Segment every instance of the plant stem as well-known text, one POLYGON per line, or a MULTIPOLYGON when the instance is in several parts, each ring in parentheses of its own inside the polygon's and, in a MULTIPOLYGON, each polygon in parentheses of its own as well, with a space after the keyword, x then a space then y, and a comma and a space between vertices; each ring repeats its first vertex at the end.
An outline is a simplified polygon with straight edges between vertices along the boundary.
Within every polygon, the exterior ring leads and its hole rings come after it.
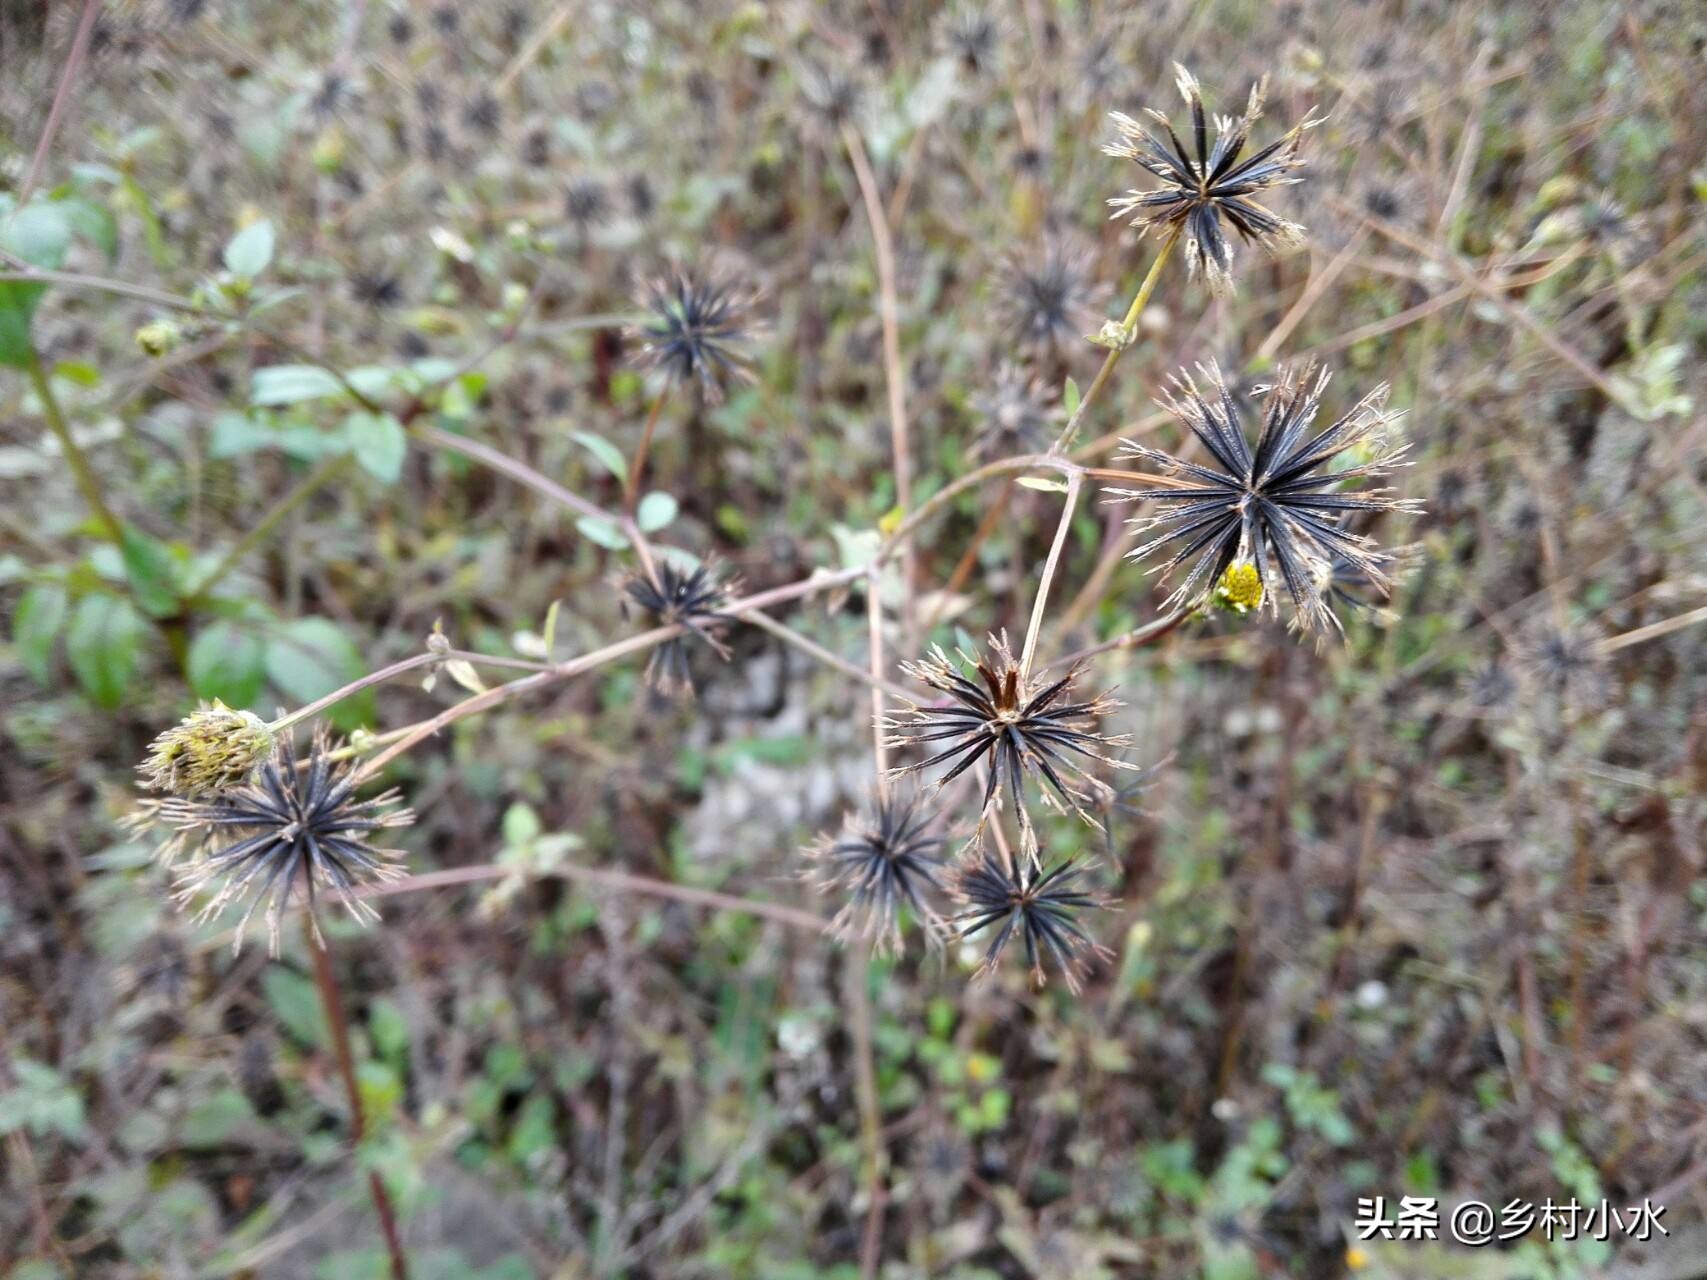
POLYGON ((424 443, 461 454, 555 501, 581 516, 619 525, 618 517, 551 480, 532 468, 480 442, 448 432, 434 426, 417 424, 410 427, 410 434, 424 443))
MULTIPOLYGON (((358 1148, 365 1136, 365 1118, 349 1038, 348 1027, 335 972, 312 910, 303 915, 304 934, 313 962, 316 983, 332 1038, 337 1063, 348 1101, 352 1141, 358 1148)), ((393 1280, 408 1280, 407 1260, 400 1240, 394 1208, 378 1170, 368 1170, 369 1189, 387 1245, 393 1280)))
POLYGON ((875 1280, 881 1257, 883 1220, 886 1206, 885 1168, 887 1161, 882 1132, 881 1108, 875 1066, 871 1010, 868 989, 871 953, 869 942, 863 940, 846 953, 843 974, 844 996, 849 1014, 849 1027, 855 1050, 855 1079, 863 1153, 864 1177, 868 1200, 866 1224, 862 1237, 860 1260, 860 1280, 875 1280))
POLYGON ((303 721, 367 688, 380 684, 399 675, 424 667, 440 665, 448 661, 459 660, 474 664, 538 672, 550 669, 550 665, 459 650, 448 650, 442 653, 429 653, 415 655, 370 673, 272 722, 268 727, 276 733, 303 721))
POLYGON ((102 5, 100 0, 86 0, 64 68, 28 170, 18 190, 15 207, 21 208, 27 203, 37 184, 48 153, 59 128, 74 83, 88 50, 102 5))
POLYGON ((1045 665, 1044 670, 1077 663, 1099 654, 1113 650, 1139 647, 1155 642, 1173 631, 1190 616, 1191 610, 1181 609, 1111 639, 1062 656, 1045 665))
MULTIPOLYGON (((582 881, 610 889, 632 892, 714 909, 740 912, 775 921, 804 931, 822 934, 832 933, 832 923, 810 912, 775 902, 744 898, 692 886, 678 884, 612 868, 590 867, 564 863, 532 873, 541 877, 582 881)), ((360 897, 378 897, 500 879, 516 874, 515 868, 495 863, 427 872, 363 888, 360 897)))
POLYGON ((51 386, 51 380, 37 352, 31 347, 26 368, 30 381, 42 404, 44 415, 58 442, 86 504, 99 523, 104 527, 107 537, 116 544, 122 542, 122 526, 105 501, 98 481, 84 453, 75 441, 51 386))
POLYGON ((761 612, 747 613, 745 620, 751 625, 768 632, 817 661, 870 687, 875 694, 884 691, 900 696, 907 696, 907 691, 901 686, 889 681, 825 648, 801 633, 761 612))
MULTIPOLYGON (((890 423, 892 463, 895 472, 896 506, 905 516, 912 508, 912 468, 905 397, 905 376, 901 357, 898 326, 898 301, 892 235, 872 168, 859 132, 850 124, 843 124, 842 131, 872 234, 879 281, 879 313, 882 335, 883 358, 890 423)), ((910 543, 903 547, 903 619, 909 648, 917 648, 917 622, 913 587, 915 576, 915 552, 910 543)))
POLYGON ((884 692, 886 687, 882 621, 882 607, 879 589, 881 574, 874 570, 866 577, 869 676, 873 729, 873 743, 877 793, 880 800, 887 799, 887 741, 885 735, 885 713, 884 692))
POLYGON ((1037 589, 1022 652, 1020 664, 1020 679, 1023 685, 1030 671, 1051 587, 1076 509, 1083 478, 1082 472, 1075 471, 1069 475, 1066 494, 1060 519, 1037 589))
POLYGON ((668 396, 671 384, 666 383, 652 401, 635 456, 628 469, 624 484, 624 513, 633 516, 639 497, 640 484, 643 477, 655 431, 665 402, 668 396))
POLYGON ((317 491, 348 467, 354 458, 350 453, 341 453, 324 459, 275 504, 260 521, 231 548, 203 577, 190 594, 192 601, 203 600, 212 587, 234 569, 253 551, 264 544, 282 522, 317 491))
MULTIPOLYGON (((367 780, 377 775, 387 764, 454 722, 504 703, 521 694, 549 686, 628 655, 643 652, 685 632, 685 627, 675 623, 627 637, 580 657, 571 659, 462 701, 435 716, 407 728, 389 747, 362 765, 358 780, 367 780)), ((867 572, 864 566, 814 576, 734 601, 720 611, 727 616, 739 616, 849 583, 867 572)))
POLYGON ((1111 376, 1114 365, 1130 342, 1138 320, 1157 284, 1162 269, 1180 238, 1180 227, 1176 226, 1167 236, 1139 288, 1121 324, 1122 344, 1111 347, 1093 382, 1084 394, 1051 451, 1058 453, 1064 451, 1072 442, 1087 411, 1111 376))

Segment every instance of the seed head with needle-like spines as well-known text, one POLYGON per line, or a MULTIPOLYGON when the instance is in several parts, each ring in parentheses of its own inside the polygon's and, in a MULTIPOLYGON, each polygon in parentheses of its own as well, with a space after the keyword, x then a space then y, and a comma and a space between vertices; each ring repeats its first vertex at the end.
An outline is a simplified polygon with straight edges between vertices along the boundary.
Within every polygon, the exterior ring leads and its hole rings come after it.
POLYGON ((942 836, 932 831, 932 817, 920 796, 879 795, 865 812, 849 814, 839 835, 822 837, 803 852, 813 867, 809 879, 820 891, 845 893, 849 897, 832 921, 834 932, 845 941, 855 938, 869 939, 879 953, 896 954, 901 950, 900 912, 907 909, 926 924, 926 937, 933 945, 941 943, 942 926, 928 896, 942 888, 939 877, 942 836))
POLYGON ((1043 679, 1022 672, 1005 639, 991 636, 987 655, 960 657, 976 671, 974 681, 938 647, 923 661, 902 663, 906 674, 946 696, 946 701, 909 704, 886 723, 894 731, 891 747, 926 746, 928 758, 893 770, 898 774, 921 772, 943 764, 948 768, 936 783, 938 789, 981 762, 988 769, 980 811, 979 833, 1003 794, 1011 798, 1020 827, 1024 851, 1035 864, 1040 861, 1037 838, 1025 804, 1025 779, 1035 774, 1045 803, 1071 810, 1093 826, 1098 825, 1089 808, 1109 787, 1086 771, 1091 761, 1126 770, 1137 768, 1107 753, 1130 745, 1128 737, 1102 735, 1097 722, 1122 705, 1106 693, 1075 702, 1071 692, 1083 668, 1076 666, 1059 678, 1043 679))
POLYGON ((1033 981, 1040 986, 1045 980, 1044 960, 1053 961, 1061 970, 1071 992, 1078 993, 1083 972, 1093 958, 1110 958, 1112 953, 1093 939, 1075 919, 1082 911, 1104 907, 1103 899, 1081 886, 1082 866, 1069 858, 1046 870, 1034 863, 1009 862, 985 849, 971 861, 956 868, 951 890, 963 905, 953 919, 959 938, 969 938, 993 927, 997 930, 976 973, 980 977, 992 972, 1011 939, 1020 938, 1033 981))
POLYGON ((1266 81, 1254 85, 1242 117, 1215 116, 1216 137, 1212 145, 1198 81, 1176 63, 1177 86, 1191 113, 1192 148, 1180 140, 1166 115, 1149 108, 1145 112, 1165 130, 1170 146, 1165 147, 1142 123, 1118 111, 1110 114, 1120 139, 1104 148, 1107 155, 1131 160, 1159 180, 1161 185, 1148 191, 1132 190, 1109 201, 1117 217, 1130 215, 1131 225, 1146 231, 1155 229, 1182 237, 1189 275, 1202 275, 1213 294, 1233 293, 1233 247, 1222 225, 1224 219, 1244 240, 1272 253, 1301 246, 1305 228, 1271 211, 1254 197, 1268 190, 1302 181, 1295 173, 1305 165, 1300 149, 1304 132, 1321 122, 1310 115, 1273 143, 1240 160, 1265 104, 1266 81))
POLYGON ((1402 464, 1408 447, 1393 428, 1395 416, 1385 410, 1387 386, 1378 386, 1326 429, 1313 428, 1330 374, 1313 363, 1284 371, 1274 385, 1254 389, 1263 401, 1262 424, 1254 447, 1246 438, 1240 408, 1214 363, 1198 368, 1208 384, 1201 387, 1188 371, 1177 374, 1160 403, 1188 429, 1209 455, 1201 465, 1128 440, 1122 455, 1156 465, 1188 481, 1180 486, 1109 490, 1112 495, 1153 503, 1157 513, 1130 521, 1140 532, 1161 531, 1127 554, 1139 561, 1166 547, 1174 552, 1158 569, 1164 577, 1188 561, 1191 566, 1170 599, 1170 607, 1199 604, 1235 562, 1253 564, 1261 584, 1261 607, 1273 611, 1282 588, 1289 596, 1298 626, 1308 633, 1340 628, 1325 591, 1337 556, 1384 593, 1390 590, 1393 557, 1343 526, 1352 513, 1415 512, 1419 505, 1383 487, 1353 487, 1360 481, 1385 475, 1402 464), (1335 469, 1349 451, 1354 460, 1335 469))
POLYGON ((326 730, 317 730, 307 761, 299 761, 289 732, 280 732, 274 752, 249 783, 205 798, 174 797, 146 806, 135 826, 162 825, 174 832, 161 848, 159 857, 169 865, 187 850, 195 855, 177 877, 177 897, 181 905, 212 891, 197 919, 209 920, 245 896, 249 902, 236 928, 239 947, 253 913, 266 903, 270 950, 277 955, 282 917, 298 893, 311 909, 326 890, 360 923, 376 921, 379 914, 359 895, 362 888, 401 877, 400 852, 371 843, 378 831, 411 824, 413 812, 397 808, 399 793, 394 789, 365 800, 356 796, 361 779, 352 763, 336 761, 326 730))

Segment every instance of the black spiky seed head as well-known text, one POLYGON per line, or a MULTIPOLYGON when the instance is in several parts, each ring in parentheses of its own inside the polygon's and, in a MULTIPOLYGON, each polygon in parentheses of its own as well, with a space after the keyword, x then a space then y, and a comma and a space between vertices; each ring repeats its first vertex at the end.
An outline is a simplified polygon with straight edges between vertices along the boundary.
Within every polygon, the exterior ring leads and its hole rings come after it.
POLYGON ((1094 958, 1109 959, 1113 954, 1094 940, 1076 920, 1081 912, 1105 907, 1105 901, 1082 885, 1083 867, 1068 859, 1048 869, 1018 859, 1010 863, 985 849, 971 861, 956 866, 950 888, 963 907, 952 919, 957 937, 965 939, 992 928, 996 929, 975 976, 982 977, 993 971, 1010 941, 1019 936, 1033 982, 1040 986, 1046 981, 1045 962, 1050 961, 1061 971, 1070 990, 1077 993, 1085 970, 1094 958))
POLYGON ((663 642, 652 650, 644 673, 648 685, 662 695, 693 694, 688 655, 690 638, 701 641, 726 661, 731 655, 716 634, 728 620, 720 611, 730 588, 714 565, 701 564, 687 570, 667 561, 656 565, 656 578, 637 572, 623 586, 628 599, 640 608, 655 626, 680 625, 686 632, 663 642))
POLYGON ((905 908, 925 924, 927 938, 934 946, 942 941, 939 919, 928 898, 942 887, 939 877, 943 836, 932 833, 932 816, 919 797, 890 794, 879 794, 865 811, 849 814, 839 835, 824 835, 803 851, 811 866, 809 881, 822 892, 847 894, 847 900, 831 921, 837 936, 844 940, 867 939, 880 954, 897 954, 901 949, 900 915, 905 908))
POLYGON ((663 371, 672 383, 690 383, 698 387, 710 402, 721 401, 726 380, 752 381, 750 359, 742 349, 751 330, 747 314, 757 292, 733 282, 678 268, 645 286, 642 301, 648 317, 629 331, 641 344, 640 362, 663 371))
POLYGON ((1088 760, 1127 770, 1135 767, 1112 757, 1106 751, 1127 747, 1129 738, 1100 734, 1097 722, 1122 704, 1105 694, 1074 702, 1073 689, 1082 668, 1075 667, 1056 679, 1037 679, 1021 671, 1004 637, 990 637, 987 655, 959 655, 978 677, 972 680, 938 647, 923 661, 901 664, 907 675, 947 696, 947 701, 909 704, 887 722, 893 747, 927 746, 927 758, 891 771, 902 775, 947 766, 936 785, 938 789, 982 761, 989 769, 980 810, 980 830, 1003 794, 1011 799, 1021 831, 1023 852, 1036 864, 1040 859, 1036 834, 1025 805, 1025 779, 1037 775, 1045 803, 1074 812, 1093 826, 1098 825, 1088 808, 1109 786, 1085 771, 1088 760))
POLYGON ((1321 589, 1329 603, 1342 605, 1352 612, 1388 624, 1397 616, 1386 604, 1396 586, 1413 571, 1421 555, 1421 547, 1415 543, 1385 551, 1372 552, 1370 558, 1381 570, 1382 580, 1378 581, 1362 566, 1337 552, 1331 556, 1328 568, 1321 581, 1321 589))
POLYGON ((1132 190, 1109 200, 1115 217, 1130 216, 1130 225, 1145 231, 1156 229, 1182 237, 1189 274, 1202 274, 1212 292, 1223 295, 1233 292, 1233 248, 1221 225, 1224 218, 1245 240, 1273 254, 1303 244, 1305 228, 1274 213, 1254 198, 1264 191, 1302 181, 1293 174, 1306 164, 1300 153, 1303 133, 1320 122, 1310 115, 1278 140, 1240 160, 1264 104, 1266 81, 1256 83, 1241 118, 1215 117, 1216 140, 1210 145, 1208 122, 1197 80, 1176 63, 1177 86, 1191 113, 1194 150, 1183 144, 1166 116, 1149 108, 1145 112, 1165 130, 1172 149, 1163 146, 1144 125, 1119 111, 1110 114, 1120 139, 1103 148, 1108 155, 1131 160, 1161 181, 1160 187, 1147 191, 1132 190))
POLYGON ((942 21, 941 38, 943 50, 969 74, 978 75, 994 70, 999 63, 1002 32, 998 20, 979 4, 963 3, 949 12, 942 21))
POLYGON ((1415 512, 1419 505, 1384 488, 1352 488, 1357 482, 1384 475, 1402 463, 1408 447, 1393 428, 1397 415, 1385 411, 1387 385, 1378 386, 1330 426, 1316 432, 1313 427, 1330 374, 1313 362, 1283 371, 1275 385, 1254 388, 1263 401, 1263 419, 1254 449, 1247 440, 1239 407, 1214 362, 1198 368, 1208 384, 1201 389, 1188 371, 1180 371, 1159 403, 1191 431, 1210 456, 1204 464, 1193 463, 1128 440, 1121 455, 1156 464, 1183 478, 1180 486, 1109 490, 1115 495, 1154 503, 1157 513, 1130 521, 1140 532, 1163 531, 1127 554, 1140 561, 1163 547, 1173 547, 1173 556, 1157 568, 1164 578, 1187 560, 1193 563, 1168 603, 1179 608, 1200 603, 1234 561, 1254 563, 1262 582, 1264 608, 1274 611, 1282 587, 1288 593, 1298 626, 1308 633, 1341 628, 1325 597, 1324 582, 1335 556, 1343 557, 1380 590, 1391 590, 1388 565, 1367 537, 1348 532, 1342 521, 1357 512, 1415 512), (1333 469, 1350 452, 1351 462, 1333 469))
POLYGON ((495 136, 499 132, 502 122, 502 109, 497 99, 489 92, 482 91, 465 105, 462 112, 463 123, 472 130, 487 137, 495 136))
POLYGON ((996 458, 1040 451, 1047 447, 1053 436, 1054 401, 1041 379, 1029 377, 1017 367, 1004 362, 986 388, 975 396, 973 406, 981 421, 973 446, 973 453, 982 458, 996 458))
POLYGON ((609 211, 609 198, 604 184, 595 178, 584 177, 571 180, 565 188, 564 197, 564 216, 582 233, 604 221, 609 211))
POLYGON ((1002 317, 1017 340, 1024 346, 1035 351, 1052 351, 1094 329, 1098 321, 1101 292, 1093 282, 1090 252, 1082 246, 1051 236, 1040 250, 1011 255, 1007 260, 999 305, 1002 317))
POLYGON ((1606 656, 1603 647, 1605 636, 1599 627, 1589 623, 1568 623, 1561 625, 1547 618, 1530 625, 1519 639, 1517 650, 1521 675, 1531 687, 1577 711, 1591 710, 1605 700, 1610 680, 1606 656))
POLYGON ((311 909, 327 891, 360 923, 378 920, 378 913, 358 895, 361 888, 401 877, 400 853, 371 843, 378 832, 411 824, 413 813, 396 807, 400 796, 394 789, 365 800, 356 797, 360 779, 353 764, 336 762, 328 733, 322 727, 315 734, 307 761, 299 761, 289 733, 280 733, 275 751, 247 784, 204 798, 173 797, 146 807, 138 825, 161 824, 174 832, 159 853, 168 866, 187 850, 194 856, 177 877, 177 899, 181 906, 212 891, 197 919, 210 920, 234 902, 249 899, 236 930, 239 948, 254 912, 266 903, 270 951, 277 955, 282 916, 298 893, 311 909))
POLYGON ((385 310, 396 306, 403 301, 403 289, 397 278, 384 272, 357 271, 350 276, 349 285, 352 296, 362 305, 375 310, 385 310))

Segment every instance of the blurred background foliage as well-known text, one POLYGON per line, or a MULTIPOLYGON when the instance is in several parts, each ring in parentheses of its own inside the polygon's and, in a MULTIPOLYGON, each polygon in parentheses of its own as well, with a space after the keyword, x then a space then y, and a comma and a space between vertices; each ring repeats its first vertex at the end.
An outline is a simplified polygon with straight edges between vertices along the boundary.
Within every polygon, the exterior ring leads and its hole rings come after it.
MULTIPOLYGON (((1389 607, 1346 614, 1349 637, 1317 653, 1280 625, 1209 616, 1140 652, 1097 660, 1141 763, 1174 758, 1103 836, 1069 820, 1045 831, 1049 847, 1101 852, 1115 955, 1077 999, 1014 966, 968 985, 975 957, 909 955, 850 974, 850 955, 775 918, 709 910, 549 874, 598 865, 827 914, 799 880, 799 850, 869 779, 868 704, 840 675, 765 634, 731 632, 734 660, 696 665, 697 701, 661 702, 614 665, 443 734, 392 769, 422 818, 403 838, 412 871, 501 863, 497 882, 389 900, 384 925, 334 934, 372 1130, 356 1162, 398 1197, 416 1276, 856 1277, 868 1207, 848 982, 865 982, 887 1163, 882 1275, 988 1277, 1700 1277, 1707 1186, 1707 628, 1670 626, 1706 597, 1702 219, 1707 15, 1697 3, 239 3, 234 0, 104 4, 35 198, 13 210, 84 6, 0 9, 0 195, 9 267, 21 262, 134 286, 130 293, 0 282, 0 1254, 17 1278, 385 1275, 384 1258, 347 1141, 346 1117, 304 952, 271 961, 171 908, 165 875, 117 824, 133 804, 133 765, 157 730, 206 697, 270 714, 418 650, 436 621, 463 648, 533 658, 558 600, 556 654, 591 650, 632 627, 612 569, 630 561, 619 534, 432 443, 423 429, 472 438, 608 506, 650 403, 624 327, 639 289, 672 262, 704 262, 763 287, 756 381, 721 404, 678 395, 662 417, 643 520, 661 538, 730 563, 755 590, 858 557, 894 505, 874 258, 844 128, 870 151, 899 258, 901 339, 917 498, 1060 421, 1064 380, 1085 385, 1101 354, 1076 336, 1120 311, 1154 245, 1104 218, 1137 171, 1100 154, 1108 110, 1175 109, 1170 60, 1201 78, 1213 110, 1269 75, 1274 121, 1330 112, 1281 208, 1311 233, 1309 250, 1241 261, 1240 297, 1214 303, 1173 270, 1086 436, 1149 435, 1174 447, 1150 396, 1180 364, 1213 356, 1247 385, 1306 352, 1339 366, 1329 409, 1388 379, 1418 446, 1401 482, 1424 518, 1380 530, 1421 555, 1389 607), (1671 1238, 1645 1247, 1538 1237, 1490 1250, 1352 1245, 1358 1196, 1667 1203, 1671 1238), (91 510, 59 439, 79 443, 107 513, 91 510), (425 404, 406 422, 349 396, 321 361, 382 404, 425 404)), ((998 481, 965 495, 919 541, 914 589, 930 595, 937 639, 1022 627, 1060 498, 998 481)), ((1064 653, 1155 615, 1154 579, 1122 561, 1119 505, 1086 504, 1073 529, 1047 642, 1064 653)), ((339 706, 342 730, 392 727, 465 695, 404 680, 339 706)), ((860 661, 866 621, 857 600, 806 604, 790 624, 860 661)))

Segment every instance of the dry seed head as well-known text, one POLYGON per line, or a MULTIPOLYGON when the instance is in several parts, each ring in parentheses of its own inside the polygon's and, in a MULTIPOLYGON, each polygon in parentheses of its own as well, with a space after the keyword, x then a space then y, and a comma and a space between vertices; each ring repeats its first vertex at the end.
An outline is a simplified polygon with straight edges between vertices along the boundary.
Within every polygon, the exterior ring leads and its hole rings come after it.
POLYGON ((150 789, 188 797, 207 795, 244 785, 273 750, 276 735, 269 725, 253 712, 232 710, 216 699, 157 736, 150 746, 148 756, 137 769, 150 789))

